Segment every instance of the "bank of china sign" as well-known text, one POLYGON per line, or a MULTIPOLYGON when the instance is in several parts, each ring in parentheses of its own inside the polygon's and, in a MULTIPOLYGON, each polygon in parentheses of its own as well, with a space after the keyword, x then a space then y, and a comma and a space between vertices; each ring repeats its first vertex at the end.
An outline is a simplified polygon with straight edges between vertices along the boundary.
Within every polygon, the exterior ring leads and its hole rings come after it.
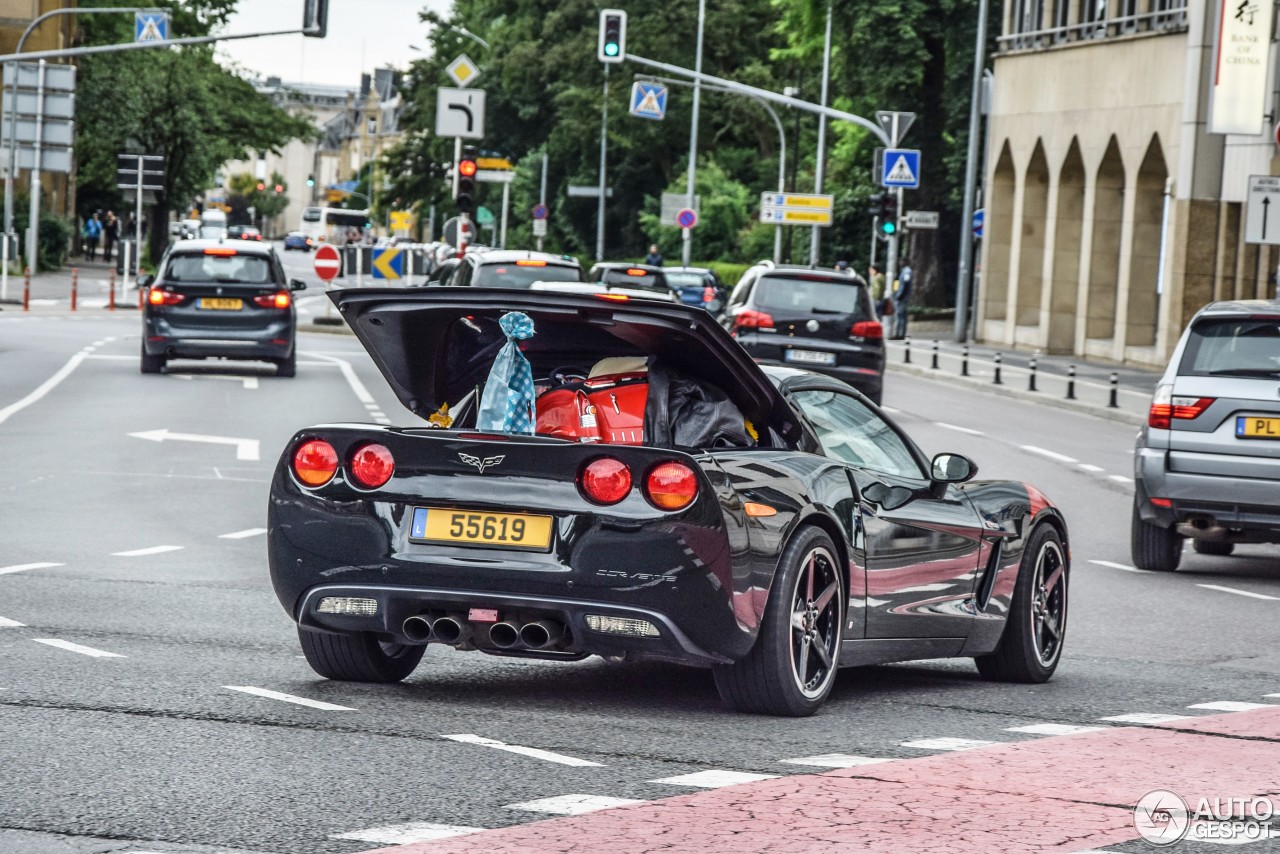
POLYGON ((1272 0, 1218 0, 1221 4, 1211 90, 1212 94, 1209 128, 1211 133, 1257 135, 1265 132, 1264 116, 1268 111, 1269 86, 1267 73, 1272 30, 1274 5, 1272 0))

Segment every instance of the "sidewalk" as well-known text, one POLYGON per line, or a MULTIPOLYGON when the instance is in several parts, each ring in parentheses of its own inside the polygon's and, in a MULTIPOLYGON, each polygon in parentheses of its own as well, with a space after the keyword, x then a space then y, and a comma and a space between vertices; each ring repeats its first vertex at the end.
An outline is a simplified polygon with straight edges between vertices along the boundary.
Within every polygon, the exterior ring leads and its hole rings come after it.
MULTIPOLYGON (((114 275, 117 308, 137 308, 138 294, 134 278, 130 277, 130 287, 127 292, 123 287, 123 276, 113 274, 115 263, 108 264, 99 257, 93 261, 82 258, 71 259, 61 270, 31 274, 30 311, 70 311, 73 272, 76 278, 77 310, 93 310, 106 308, 108 302, 108 286, 114 275)), ((11 272, 6 287, 0 287, 0 311, 21 313, 24 287, 24 274, 11 272)))

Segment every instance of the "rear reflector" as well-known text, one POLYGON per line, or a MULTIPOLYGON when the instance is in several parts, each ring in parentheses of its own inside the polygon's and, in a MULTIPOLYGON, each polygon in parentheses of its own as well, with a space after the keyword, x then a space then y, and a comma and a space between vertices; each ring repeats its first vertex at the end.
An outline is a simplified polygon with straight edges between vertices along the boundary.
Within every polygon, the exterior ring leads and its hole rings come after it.
POLYGON ((1153 505, 1164 508, 1172 508, 1173 504, 1172 500, 1167 498, 1150 498, 1149 500, 1153 505))
POLYGON ((580 472, 578 479, 579 489, 586 498, 595 503, 605 505, 615 504, 621 501, 629 494, 632 484, 631 472, 625 463, 610 457, 601 457, 593 460, 585 465, 580 472))
POLYGON ((352 479, 358 485, 367 489, 376 489, 386 484, 394 474, 395 462, 390 450, 380 444, 369 444, 361 447, 351 456, 350 471, 352 479))
POLYGON ((235 248, 218 246, 219 247, 211 247, 204 249, 204 255, 221 256, 233 256, 239 254, 235 248))
POLYGON ((517 260, 515 265, 525 267, 543 267, 547 266, 547 262, 544 260, 537 260, 527 259, 525 260, 517 260))
POLYGON ((599 632, 637 637, 660 637, 657 627, 647 621, 636 619, 588 614, 584 618, 589 629, 599 632))
POLYGON ((319 487, 329 482, 337 474, 338 458, 335 450, 331 444, 323 440, 311 440, 301 445, 295 452, 293 460, 293 470, 298 479, 305 485, 311 487, 319 487))
POLYGON ((693 470, 683 463, 673 461, 660 464, 650 471, 645 481, 645 492, 651 503, 662 510, 679 510, 689 505, 697 495, 698 487, 697 477, 693 470))
POLYGON ((317 613, 359 616, 375 616, 378 612, 378 603, 377 599, 354 597, 323 597, 317 605, 317 613))

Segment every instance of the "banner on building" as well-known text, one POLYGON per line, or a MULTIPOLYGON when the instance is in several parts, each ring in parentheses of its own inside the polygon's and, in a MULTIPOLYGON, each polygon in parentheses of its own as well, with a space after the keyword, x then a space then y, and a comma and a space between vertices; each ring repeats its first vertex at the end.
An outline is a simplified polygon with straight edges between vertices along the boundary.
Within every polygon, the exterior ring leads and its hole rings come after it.
POLYGON ((1257 135, 1265 132, 1265 115, 1269 112, 1268 99, 1269 95, 1268 72, 1274 5, 1270 0, 1218 0, 1218 29, 1211 73, 1211 95, 1209 129, 1210 133, 1257 135))

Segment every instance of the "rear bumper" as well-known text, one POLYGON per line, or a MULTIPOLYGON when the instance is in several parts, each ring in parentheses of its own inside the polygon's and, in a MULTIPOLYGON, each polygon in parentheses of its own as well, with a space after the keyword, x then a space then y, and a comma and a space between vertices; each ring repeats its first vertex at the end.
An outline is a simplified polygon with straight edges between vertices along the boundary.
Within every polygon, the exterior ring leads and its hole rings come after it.
POLYGON ((1218 475, 1168 470, 1168 452, 1140 447, 1135 466, 1136 495, 1139 513, 1143 520, 1164 527, 1179 525, 1182 532, 1187 523, 1196 522, 1198 527, 1206 531, 1218 526, 1235 531, 1255 534, 1254 538, 1269 542, 1280 541, 1280 480, 1218 475), (1163 507, 1152 504, 1151 497, 1168 499, 1173 506, 1163 507))
POLYGON ((287 358, 295 349, 295 323, 291 315, 259 327, 246 329, 226 328, 187 327, 160 316, 147 316, 144 321, 143 347, 148 355, 172 358, 196 358, 219 357, 232 359, 267 360, 287 358))
POLYGON ((758 363, 805 369, 837 378, 872 396, 878 396, 882 389, 885 364, 885 352, 882 342, 860 343, 793 337, 787 337, 749 332, 739 334, 738 339, 748 354, 758 363), (827 364, 789 359, 786 353, 793 350, 833 354, 834 364, 827 364))

